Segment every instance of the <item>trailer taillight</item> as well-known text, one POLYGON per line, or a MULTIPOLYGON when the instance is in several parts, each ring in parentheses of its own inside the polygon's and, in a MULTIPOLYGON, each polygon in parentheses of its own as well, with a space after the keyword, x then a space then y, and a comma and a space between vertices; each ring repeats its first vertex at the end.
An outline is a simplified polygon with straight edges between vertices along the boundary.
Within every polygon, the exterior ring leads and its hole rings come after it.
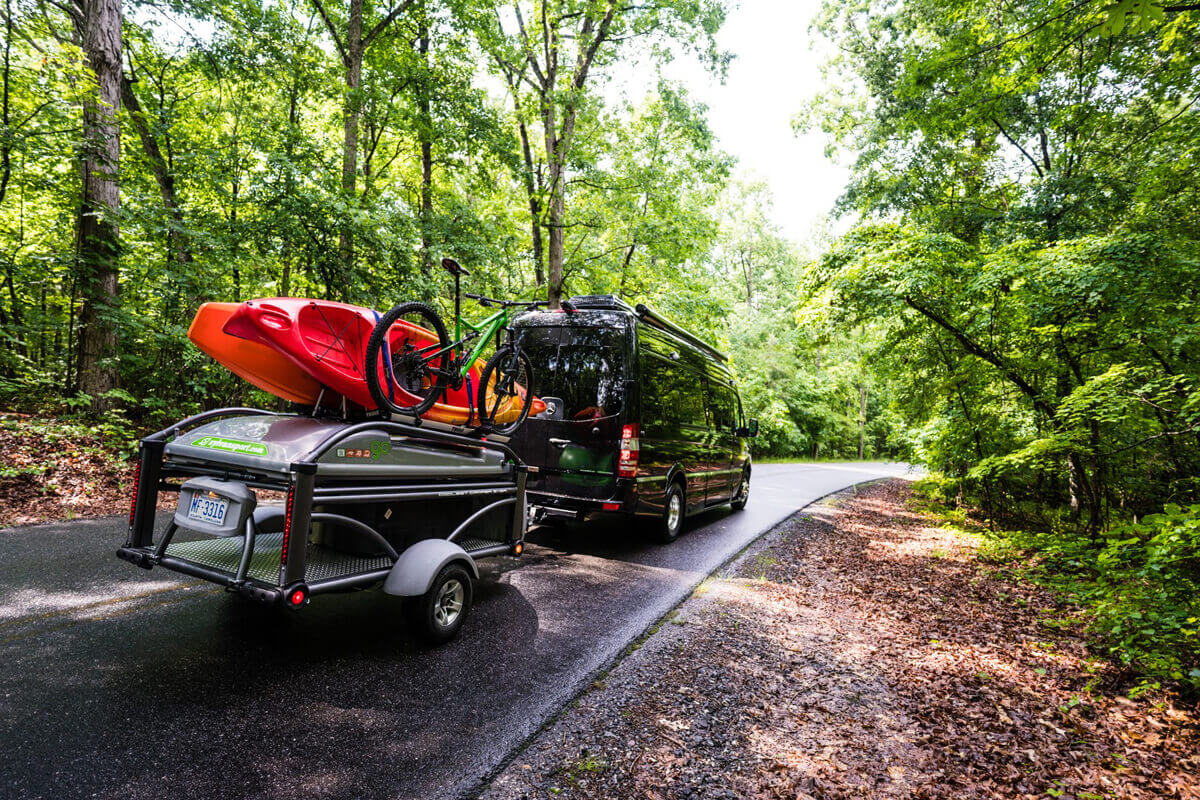
POLYGON ((636 423, 623 426, 622 431, 618 464, 618 477, 632 478, 636 476, 639 462, 639 427, 636 423))
POLYGON ((306 597, 305 592, 301 589, 296 589, 289 595, 289 603, 294 607, 298 607, 304 604, 306 597))
POLYGON ((285 519, 281 549, 281 565, 287 565, 289 541, 292 529, 293 517, 293 510, 295 498, 295 490, 292 486, 288 491, 286 505, 285 519))
POLYGON ((133 479, 133 491, 129 515, 129 525, 132 529, 138 502, 140 483, 140 478, 142 470, 142 463, 140 458, 135 468, 133 479))

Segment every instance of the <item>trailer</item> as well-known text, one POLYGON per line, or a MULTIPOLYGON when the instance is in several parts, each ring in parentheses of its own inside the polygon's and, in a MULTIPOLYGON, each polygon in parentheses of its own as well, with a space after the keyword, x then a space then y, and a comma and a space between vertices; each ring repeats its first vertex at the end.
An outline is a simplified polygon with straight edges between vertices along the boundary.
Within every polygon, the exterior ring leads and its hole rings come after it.
POLYGON ((470 608, 480 558, 522 554, 527 520, 525 496, 526 467, 502 437, 481 436, 471 429, 413 418, 347 420, 228 407, 191 417, 141 440, 126 543, 116 556, 145 569, 162 568, 215 583, 259 603, 294 610, 305 608, 314 596, 379 587, 386 593, 406 598, 404 610, 414 634, 438 644, 456 636, 470 608), (164 492, 178 495, 170 520, 158 519, 159 496, 164 492))

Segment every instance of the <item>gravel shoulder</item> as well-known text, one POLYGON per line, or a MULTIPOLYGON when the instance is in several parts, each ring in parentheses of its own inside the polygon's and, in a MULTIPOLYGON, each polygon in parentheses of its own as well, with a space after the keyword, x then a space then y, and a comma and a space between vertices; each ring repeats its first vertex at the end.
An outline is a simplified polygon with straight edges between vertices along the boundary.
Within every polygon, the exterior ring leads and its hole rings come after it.
POLYGON ((1078 630, 1059 622, 1066 612, 1047 594, 1003 581, 975 558, 977 545, 908 507, 905 481, 887 481, 837 495, 788 519, 699 589, 522 749, 481 794, 487 800, 522 798, 675 798, 1024 797, 1111 798, 1200 797, 1200 724, 1195 711, 1166 694, 1128 701, 1108 667, 1090 657, 1078 630))

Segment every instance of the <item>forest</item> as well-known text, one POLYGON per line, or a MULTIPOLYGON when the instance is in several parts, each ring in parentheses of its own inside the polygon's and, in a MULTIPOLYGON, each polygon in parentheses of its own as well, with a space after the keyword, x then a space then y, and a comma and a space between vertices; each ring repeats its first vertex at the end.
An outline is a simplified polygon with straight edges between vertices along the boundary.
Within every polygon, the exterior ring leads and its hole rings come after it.
POLYGON ((852 176, 823 234, 792 242, 773 221, 770 187, 743 174, 708 126, 706 107, 658 68, 674 59, 693 58, 718 78, 737 55, 721 50, 719 32, 730 7, 721 0, 483 2, 468 0, 4 0, 2 135, 0 139, 0 405, 13 411, 95 421, 131 437, 200 408, 269 401, 190 346, 184 332, 201 302, 282 295, 322 297, 385 309, 404 299, 426 299, 449 309, 451 285, 434 265, 447 254, 473 269, 466 290, 556 302, 573 294, 608 293, 651 305, 730 351, 747 413, 762 422, 755 454, 775 458, 899 458, 927 466, 931 497, 1025 534, 1050 563, 1086 568, 1112 638, 1144 671, 1198 683, 1200 552, 1200 4, 1149 1, 827 0, 812 26, 830 45, 821 94, 794 114, 796 133, 820 131, 852 176), (621 69, 658 76, 640 97, 611 91, 621 69))

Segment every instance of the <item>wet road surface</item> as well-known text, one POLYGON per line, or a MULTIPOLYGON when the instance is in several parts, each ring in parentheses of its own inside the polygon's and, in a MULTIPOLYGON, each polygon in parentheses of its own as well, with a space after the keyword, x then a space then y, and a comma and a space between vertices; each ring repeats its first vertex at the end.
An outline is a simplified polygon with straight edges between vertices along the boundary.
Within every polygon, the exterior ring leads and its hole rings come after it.
POLYGON ((525 739, 710 572, 796 509, 828 493, 874 478, 908 475, 905 464, 842 464, 756 465, 749 505, 740 513, 724 507, 687 520, 684 536, 670 546, 656 546, 625 526, 603 525, 534 530, 525 556, 484 561, 473 610, 458 640, 436 649, 416 643, 403 629, 399 600, 375 591, 319 597, 297 615, 258 608, 207 583, 162 570, 142 571, 112 555, 124 539, 125 519, 113 518, 0 530, 0 798, 412 797, 441 799, 470 796, 525 739))

